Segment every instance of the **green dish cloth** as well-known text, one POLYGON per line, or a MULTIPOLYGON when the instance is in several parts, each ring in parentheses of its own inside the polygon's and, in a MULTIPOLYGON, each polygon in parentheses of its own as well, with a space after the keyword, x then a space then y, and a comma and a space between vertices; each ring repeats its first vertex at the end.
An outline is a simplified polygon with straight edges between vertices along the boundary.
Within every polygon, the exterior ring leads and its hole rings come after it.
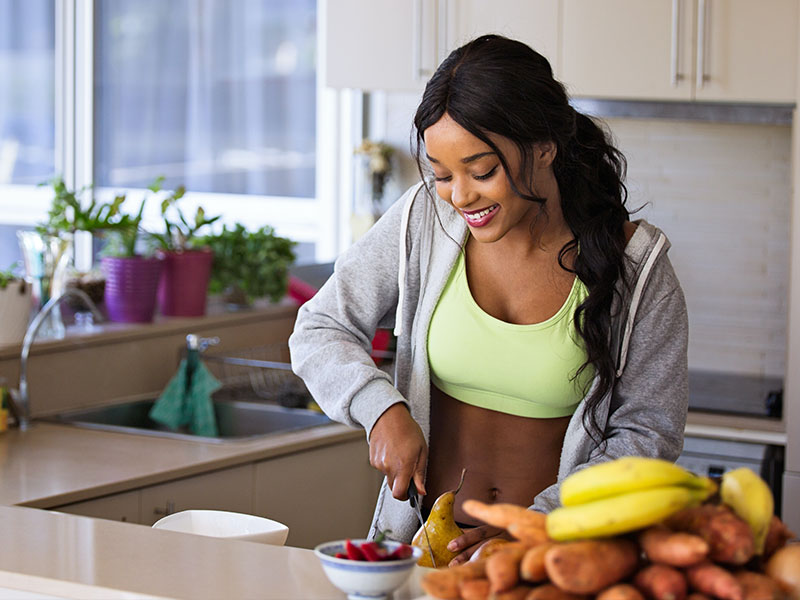
POLYGON ((149 412, 150 418, 175 430, 187 425, 192 434, 210 437, 219 436, 211 395, 222 386, 222 385, 195 356, 190 355, 188 359, 182 359, 178 371, 169 382, 149 412))

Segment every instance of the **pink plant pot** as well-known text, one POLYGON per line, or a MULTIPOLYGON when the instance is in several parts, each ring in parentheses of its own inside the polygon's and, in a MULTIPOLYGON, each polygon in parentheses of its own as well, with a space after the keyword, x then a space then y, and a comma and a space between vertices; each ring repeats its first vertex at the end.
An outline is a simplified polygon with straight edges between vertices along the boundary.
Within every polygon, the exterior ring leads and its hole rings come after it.
POLYGON ((201 316, 205 314, 210 276, 213 258, 213 252, 209 249, 201 249, 178 252, 160 252, 159 255, 163 263, 163 267, 158 289, 158 303, 162 314, 166 316, 201 316))
POLYGON ((163 262, 157 258, 131 257, 103 257, 101 265, 106 278, 105 291, 105 303, 110 320, 117 322, 152 322, 155 313, 156 295, 163 262))

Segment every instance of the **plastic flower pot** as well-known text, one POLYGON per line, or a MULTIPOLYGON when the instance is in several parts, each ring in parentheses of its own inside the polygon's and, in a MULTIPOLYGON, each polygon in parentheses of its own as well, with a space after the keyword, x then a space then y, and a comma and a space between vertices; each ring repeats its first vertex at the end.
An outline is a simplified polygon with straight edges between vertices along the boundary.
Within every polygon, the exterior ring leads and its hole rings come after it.
POLYGON ((166 316, 201 316, 205 314, 213 254, 210 249, 160 252, 159 256, 162 260, 163 265, 158 290, 158 303, 161 313, 166 316))
POLYGON ((105 303, 110 320, 117 322, 152 322, 155 312, 157 291, 163 262, 157 258, 137 257, 103 257, 102 268, 106 278, 105 291, 105 303))
POLYGON ((22 342, 29 320, 32 308, 32 286, 23 280, 17 279, 9 282, 6 287, 0 289, 0 345, 17 344, 22 342))

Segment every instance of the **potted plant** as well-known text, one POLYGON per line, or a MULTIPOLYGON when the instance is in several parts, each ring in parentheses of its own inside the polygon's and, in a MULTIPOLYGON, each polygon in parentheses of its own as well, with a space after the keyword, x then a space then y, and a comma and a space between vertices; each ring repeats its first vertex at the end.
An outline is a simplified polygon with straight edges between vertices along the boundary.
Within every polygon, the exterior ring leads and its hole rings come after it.
MULTIPOLYGON (((47 221, 36 227, 36 232, 43 237, 52 236, 67 239, 71 246, 79 240, 81 235, 88 236, 89 243, 93 245, 94 238, 104 236, 106 232, 125 226, 124 222, 120 224, 121 217, 120 206, 125 199, 125 195, 117 195, 111 202, 100 201, 92 197, 87 204, 84 200, 85 193, 91 189, 91 185, 75 190, 69 189, 61 177, 56 177, 39 185, 51 185, 54 195, 48 214, 47 221)), ((70 248, 73 262, 67 269, 65 287, 74 287, 85 292, 95 304, 100 305, 104 298, 105 278, 100 270, 91 268, 91 262, 87 269, 77 268, 74 259, 74 249, 70 248)))
MULTIPOLYGON (((210 248, 201 246, 197 233, 217 221, 219 216, 208 218, 202 207, 198 207, 192 220, 188 219, 177 205, 178 201, 185 195, 185 188, 181 186, 161 200, 161 214, 165 228, 164 233, 150 233, 151 239, 158 245, 157 254, 162 259, 163 265, 157 295, 161 313, 168 316, 200 316, 205 314, 213 254, 210 248)), ((154 193, 160 192, 164 177, 160 177, 148 188, 154 193)))
POLYGON ((219 234, 205 237, 202 242, 210 247, 214 255, 211 274, 210 289, 211 293, 221 293, 229 307, 234 308, 251 305, 255 299, 266 297, 275 303, 285 296, 288 286, 288 270, 296 258, 294 251, 295 242, 277 235, 272 227, 265 226, 253 232, 248 231, 242 224, 238 223, 231 229, 224 227, 219 234))
POLYGON ((141 203, 135 215, 122 214, 116 222, 107 244, 103 251, 102 268, 106 278, 105 295, 106 307, 110 320, 120 322, 151 322, 154 316, 156 305, 156 295, 162 266, 162 262, 159 258, 138 253, 138 243, 140 239, 142 217, 147 197, 141 203))
POLYGON ((15 265, 5 270, 0 270, 0 345, 13 344, 18 344, 22 342, 29 320, 32 304, 31 287, 22 276, 16 272, 15 265))

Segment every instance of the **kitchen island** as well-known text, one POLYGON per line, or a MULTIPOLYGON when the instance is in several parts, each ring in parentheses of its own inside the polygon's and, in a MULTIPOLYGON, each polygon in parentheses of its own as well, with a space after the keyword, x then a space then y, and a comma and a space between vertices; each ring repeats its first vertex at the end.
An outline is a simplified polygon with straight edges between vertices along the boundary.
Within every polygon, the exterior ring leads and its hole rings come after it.
MULTIPOLYGON (((63 598, 100 599, 155 598, 230 599, 251 598, 289 600, 341 600, 346 596, 328 581, 312 550, 213 538, 153 529, 140 526, 21 507, 0 507, 0 598, 63 598)), ((420 597, 419 576, 424 570, 416 566, 409 581, 393 595, 395 600, 420 597)))

